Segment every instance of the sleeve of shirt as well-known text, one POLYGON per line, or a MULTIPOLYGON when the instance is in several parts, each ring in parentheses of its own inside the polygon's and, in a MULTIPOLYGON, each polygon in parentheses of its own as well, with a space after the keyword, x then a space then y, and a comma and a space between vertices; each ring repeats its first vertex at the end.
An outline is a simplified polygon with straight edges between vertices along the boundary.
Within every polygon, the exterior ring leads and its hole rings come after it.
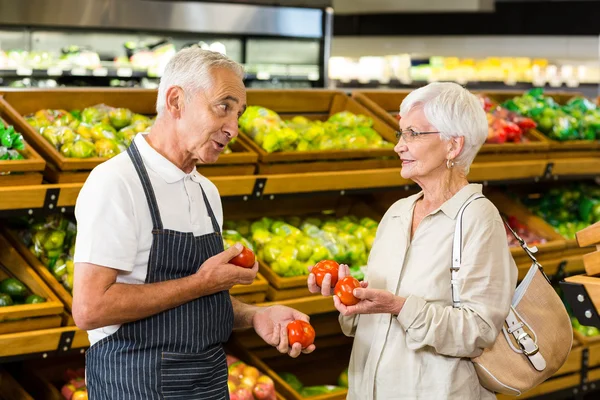
POLYGON ((77 234, 74 261, 78 263, 89 263, 124 271, 133 271, 138 248, 137 227, 135 216, 135 211, 130 193, 130 189, 122 177, 108 169, 98 168, 90 174, 78 196, 75 209, 75 215, 77 223, 77 234))
MULTIPOLYGON (((496 209, 490 204, 480 210, 494 213, 494 217, 484 216, 480 213, 471 213, 472 223, 463 240, 462 264, 458 275, 460 297, 462 308, 455 308, 437 303, 430 303, 417 296, 408 297, 398 317, 399 322, 407 334, 407 346, 414 350, 429 346, 434 348, 438 354, 456 357, 476 357, 485 349, 493 345, 508 313, 517 279, 517 270, 508 247, 505 229, 496 209)), ((466 212, 463 224, 467 219, 466 212)))

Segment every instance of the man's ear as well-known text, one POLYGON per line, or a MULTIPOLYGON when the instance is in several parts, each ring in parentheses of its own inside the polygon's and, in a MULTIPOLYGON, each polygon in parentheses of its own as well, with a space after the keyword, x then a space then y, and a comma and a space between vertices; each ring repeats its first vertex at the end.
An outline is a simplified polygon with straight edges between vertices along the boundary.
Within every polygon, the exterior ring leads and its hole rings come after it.
POLYGON ((167 89, 166 94, 166 99, 165 108, 168 113, 174 118, 179 118, 183 110, 184 104, 184 97, 185 95, 182 88, 178 86, 172 86, 167 89))

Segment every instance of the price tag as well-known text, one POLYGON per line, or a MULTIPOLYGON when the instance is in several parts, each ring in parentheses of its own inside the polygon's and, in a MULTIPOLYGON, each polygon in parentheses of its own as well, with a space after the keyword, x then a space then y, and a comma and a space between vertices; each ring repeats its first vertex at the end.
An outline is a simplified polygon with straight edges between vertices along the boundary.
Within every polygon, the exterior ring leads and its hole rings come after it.
POLYGON ((71 71, 71 75, 76 76, 85 76, 87 73, 86 69, 81 67, 76 67, 78 68, 73 68, 71 71))
POLYGON ((33 71, 32 70, 31 68, 23 67, 18 67, 16 71, 16 74, 19 76, 31 76, 33 71))
POLYGON ((122 77, 131 77, 133 73, 132 69, 130 68, 123 68, 123 67, 117 69, 117 76, 122 77))
POLYGON ((271 76, 270 73, 262 71, 257 73, 257 79, 260 80, 266 80, 270 79, 271 76))
POLYGON ((59 67, 50 67, 49 69, 48 67, 47 74, 49 76, 61 76, 63 72, 61 68, 59 67))
POLYGON ((108 75, 108 72, 107 68, 105 68, 99 67, 101 68, 97 68, 92 71, 93 76, 100 77, 104 77, 108 75))

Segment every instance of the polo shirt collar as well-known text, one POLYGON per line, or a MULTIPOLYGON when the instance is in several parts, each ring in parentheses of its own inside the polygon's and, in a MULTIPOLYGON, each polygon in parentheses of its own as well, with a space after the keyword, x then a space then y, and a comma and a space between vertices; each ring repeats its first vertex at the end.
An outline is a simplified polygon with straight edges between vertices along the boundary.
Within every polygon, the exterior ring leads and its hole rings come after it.
POLYGON ((143 133, 139 133, 134 139, 140 153, 145 162, 145 166, 159 175, 165 182, 169 184, 177 182, 186 178, 191 179, 195 181, 199 181, 199 174, 195 169, 189 174, 187 174, 182 170, 154 149, 147 141, 143 133))

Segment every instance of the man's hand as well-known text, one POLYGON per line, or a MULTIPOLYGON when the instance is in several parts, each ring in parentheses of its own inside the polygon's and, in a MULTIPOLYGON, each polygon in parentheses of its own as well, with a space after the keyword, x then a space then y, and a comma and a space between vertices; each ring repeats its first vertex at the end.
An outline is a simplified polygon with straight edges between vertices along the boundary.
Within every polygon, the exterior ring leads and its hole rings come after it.
POLYGON ((343 304, 338 296, 334 296, 334 304, 337 310, 344 316, 349 316, 359 314, 387 314, 398 315, 403 307, 405 300, 404 298, 397 296, 386 290, 361 288, 358 288, 353 291, 354 296, 361 300, 359 303, 353 306, 347 306, 343 304))
POLYGON ((252 269, 243 268, 229 263, 229 261, 241 253, 243 246, 239 243, 226 250, 206 260, 195 274, 198 279, 199 284, 205 288, 209 287, 212 292, 217 292, 230 289, 237 284, 244 285, 252 284, 258 271, 258 262, 256 262, 252 269))
POLYGON ((275 347, 283 354, 287 353, 293 358, 297 357, 302 353, 309 354, 315 350, 314 343, 302 351, 301 344, 295 343, 290 349, 287 332, 287 325, 294 320, 302 320, 309 323, 309 317, 298 311, 288 307, 276 305, 264 308, 256 312, 253 318, 253 326, 257 334, 268 344, 275 347))

